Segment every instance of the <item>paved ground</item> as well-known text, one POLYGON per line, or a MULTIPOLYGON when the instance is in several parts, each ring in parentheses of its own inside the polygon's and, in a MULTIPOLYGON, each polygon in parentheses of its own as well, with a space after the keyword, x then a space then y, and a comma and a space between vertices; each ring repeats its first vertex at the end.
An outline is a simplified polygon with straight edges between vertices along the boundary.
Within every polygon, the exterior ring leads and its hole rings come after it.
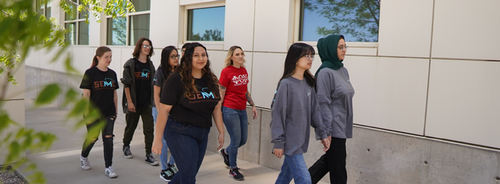
MULTIPOLYGON (((102 143, 101 139, 96 143, 89 156, 89 158, 92 169, 87 171, 81 170, 79 159, 83 138, 86 132, 85 127, 78 130, 73 130, 75 122, 64 122, 64 118, 67 111, 59 109, 55 107, 46 107, 34 110, 30 108, 29 101, 26 105, 26 126, 34 129, 38 131, 45 131, 53 133, 59 137, 50 150, 46 152, 33 154, 28 153, 28 158, 36 163, 40 169, 44 172, 49 184, 67 184, 110 183, 133 184, 166 183, 159 178, 160 166, 151 166, 144 162, 144 147, 142 130, 137 130, 131 144, 131 150, 134 155, 133 159, 124 159, 121 149, 123 145, 122 141, 124 126, 122 121, 115 124, 115 130, 113 167, 118 175, 117 179, 110 179, 104 175, 104 164, 102 143)), ((231 183, 243 183, 240 181, 235 181, 227 176, 228 170, 219 155, 213 152, 207 152, 200 170, 197 176, 197 183, 203 184, 220 183, 230 184, 231 183)), ((238 164, 246 179, 244 183, 274 183, 279 171, 244 161, 238 159, 238 164)))

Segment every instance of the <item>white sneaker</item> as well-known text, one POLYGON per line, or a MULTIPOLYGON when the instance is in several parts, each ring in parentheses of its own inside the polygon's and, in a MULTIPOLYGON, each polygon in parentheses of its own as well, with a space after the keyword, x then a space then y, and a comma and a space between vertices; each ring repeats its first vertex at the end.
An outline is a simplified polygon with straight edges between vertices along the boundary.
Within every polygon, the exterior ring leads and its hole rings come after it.
POLYGON ((112 166, 105 168, 105 175, 109 177, 110 178, 116 178, 117 176, 117 175, 114 171, 112 166))
POLYGON ((81 168, 84 170, 89 170, 91 169, 90 164, 88 160, 89 159, 81 156, 80 155, 81 168))

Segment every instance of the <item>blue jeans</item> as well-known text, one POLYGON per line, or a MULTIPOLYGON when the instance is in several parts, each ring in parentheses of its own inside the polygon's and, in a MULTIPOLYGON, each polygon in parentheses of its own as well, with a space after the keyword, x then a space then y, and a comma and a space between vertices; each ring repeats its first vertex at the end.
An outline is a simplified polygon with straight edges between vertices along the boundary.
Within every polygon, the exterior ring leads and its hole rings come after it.
POLYGON ((229 146, 226 148, 226 152, 229 156, 229 160, 230 168, 236 168, 237 166, 236 159, 237 161, 238 148, 242 146, 247 142, 248 130, 248 122, 246 110, 239 110, 226 107, 222 107, 223 120, 231 141, 229 146))
MULTIPOLYGON (((171 165, 174 165, 175 163, 175 161, 172 155, 171 154, 170 161, 168 161, 168 146, 166 141, 163 135, 162 140, 163 145, 162 150, 160 156, 160 161, 162 168, 162 170, 166 170, 168 168, 167 163, 171 165)), ((158 113, 158 112, 156 107, 153 107, 152 110, 152 115, 155 123, 156 125, 156 121, 158 113)))
POLYGON ((206 128, 198 127, 178 122, 170 118, 168 118, 164 134, 168 144, 170 146, 172 155, 176 158, 177 166, 179 171, 178 171, 170 182, 170 184, 194 184, 196 181, 196 176, 204 158, 207 147, 208 139, 208 135, 210 131, 210 127, 206 128))
POLYGON ((311 184, 311 177, 304 159, 303 154, 298 154, 296 155, 291 156, 287 155, 284 155, 285 158, 278 177, 275 183, 276 184, 290 183, 293 177, 295 184, 311 184))

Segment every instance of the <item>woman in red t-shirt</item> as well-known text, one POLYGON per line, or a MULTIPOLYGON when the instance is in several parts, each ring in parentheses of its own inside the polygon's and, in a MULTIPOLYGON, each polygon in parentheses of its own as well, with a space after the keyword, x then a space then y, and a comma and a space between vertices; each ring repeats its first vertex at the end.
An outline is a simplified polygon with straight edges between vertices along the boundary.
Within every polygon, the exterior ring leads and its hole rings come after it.
POLYGON ((225 62, 225 68, 222 70, 219 82, 220 84, 221 100, 223 104, 222 111, 224 123, 231 140, 230 145, 225 149, 220 149, 219 152, 223 158, 226 165, 230 167, 229 176, 237 180, 244 180, 244 176, 240 173, 236 163, 238 148, 242 146, 246 143, 248 134, 248 122, 246 110, 246 101, 252 106, 253 116, 254 120, 257 116, 257 111, 255 105, 247 88, 248 81, 248 74, 244 65, 245 61, 244 57, 244 53, 241 47, 237 46, 232 46, 229 50, 225 62))

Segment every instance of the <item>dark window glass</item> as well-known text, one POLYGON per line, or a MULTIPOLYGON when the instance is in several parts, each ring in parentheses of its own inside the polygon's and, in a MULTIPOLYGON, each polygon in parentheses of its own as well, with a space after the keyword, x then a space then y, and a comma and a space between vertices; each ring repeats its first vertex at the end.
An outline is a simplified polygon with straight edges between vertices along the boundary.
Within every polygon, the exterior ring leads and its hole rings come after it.
POLYGON ((196 9, 188 10, 188 31, 187 36, 188 34, 187 41, 224 41, 224 34, 225 12, 225 7, 215 7, 211 8, 196 9))
POLYGON ((65 37, 66 43, 70 45, 75 45, 76 43, 76 23, 67 23, 65 24, 65 28, 67 31, 65 37))
POLYGON ((117 17, 116 19, 108 18, 107 21, 107 45, 126 45, 126 17, 117 17))
MULTIPOLYGON (((78 13, 78 19, 87 19, 85 18, 89 15, 88 10, 83 10, 79 12, 78 13)), ((79 5, 83 4, 82 3, 81 1, 83 0, 80 0, 79 5)))
POLYGON ((129 21, 129 45, 135 45, 135 43, 138 39, 142 37, 146 37, 149 38, 150 21, 150 17, 149 13, 144 15, 138 15, 130 16, 129 21))
POLYGON ((150 10, 150 0, 131 0, 131 1, 133 4, 135 8, 136 12, 142 11, 146 11, 150 10))
POLYGON ((326 0, 302 0, 301 7, 301 19, 299 39, 301 41, 317 41, 318 39, 331 34, 343 34, 347 42, 377 42, 378 40, 380 5, 380 0, 326 0))
POLYGON ((76 0, 71 0, 72 2, 68 2, 68 3, 71 7, 71 13, 65 13, 66 17, 65 15, 65 20, 75 20, 76 18, 77 12, 77 8, 76 4, 72 3, 73 2, 77 3, 76 2, 78 1, 76 0))
POLYGON ((88 45, 89 43, 89 28, 88 24, 84 21, 80 21, 79 23, 78 21, 78 44, 81 45, 88 45))

